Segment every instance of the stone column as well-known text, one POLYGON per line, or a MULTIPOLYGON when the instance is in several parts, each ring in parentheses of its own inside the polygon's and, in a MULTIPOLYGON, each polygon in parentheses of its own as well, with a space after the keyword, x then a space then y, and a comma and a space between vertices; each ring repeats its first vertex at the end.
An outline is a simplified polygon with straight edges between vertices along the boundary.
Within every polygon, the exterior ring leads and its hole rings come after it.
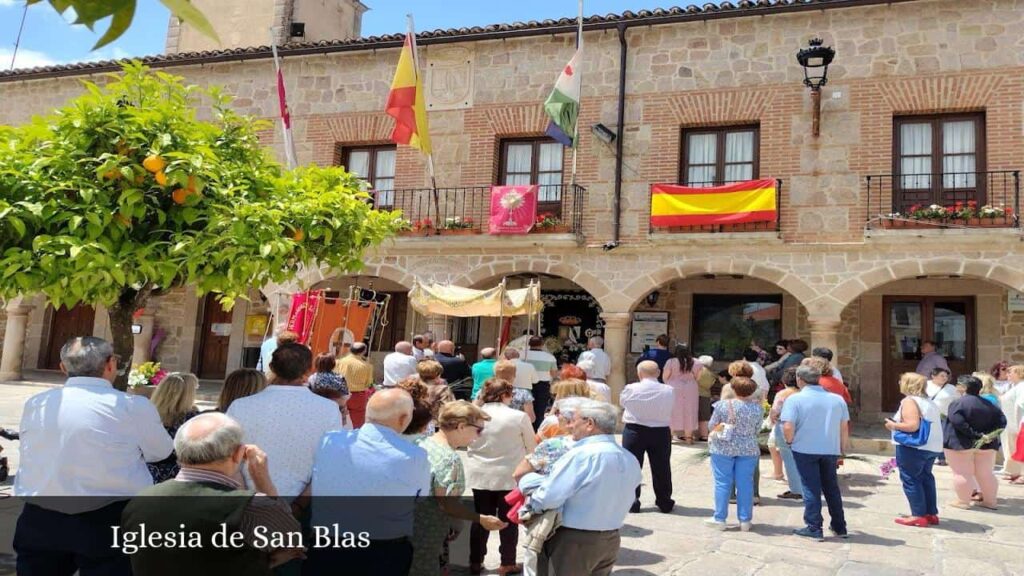
POLYGON ((839 355, 838 346, 838 332, 841 321, 837 318, 818 318, 810 317, 808 320, 811 336, 811 341, 810 345, 812 349, 816 347, 826 347, 833 351, 836 357, 839 355))
POLYGON ((605 343, 604 349, 611 359, 612 365, 612 371, 606 382, 612 390, 612 402, 617 405, 619 392, 624 388, 627 379, 626 362, 629 343, 629 334, 631 314, 627 312, 605 312, 600 315, 604 323, 604 332, 603 336, 605 343))
POLYGON ((154 328, 154 324, 156 304, 151 304, 146 307, 141 315, 135 319, 133 323, 141 326, 141 333, 133 335, 134 343, 133 356, 132 363, 136 365, 151 361, 150 352, 154 328))
POLYGON ((25 303, 18 297, 7 304, 6 311, 7 315, 2 353, 0 357, 0 381, 7 381, 20 380, 22 376, 22 366, 29 315, 34 306, 25 303))

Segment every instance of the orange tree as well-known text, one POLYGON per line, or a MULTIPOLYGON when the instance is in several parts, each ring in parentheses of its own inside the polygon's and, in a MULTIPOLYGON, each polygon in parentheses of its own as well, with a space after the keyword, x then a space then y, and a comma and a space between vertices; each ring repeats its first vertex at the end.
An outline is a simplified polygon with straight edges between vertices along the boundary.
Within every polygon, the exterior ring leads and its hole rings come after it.
POLYGON ((194 286, 199 294, 215 293, 226 308, 253 288, 289 280, 305 265, 326 265, 345 271, 359 268, 363 252, 391 236, 402 225, 398 213, 374 211, 357 178, 336 167, 285 170, 262 149, 257 134, 267 123, 236 114, 230 107, 230 99, 217 90, 185 85, 179 78, 132 63, 125 66, 122 74, 111 74, 104 87, 85 82, 86 93, 51 114, 19 127, 0 127, 0 296, 43 293, 53 305, 102 304, 108 308, 115 352, 121 356, 119 387, 124 388, 133 348, 132 315, 153 296, 177 287, 194 286), (210 120, 196 119, 199 106, 210 120))

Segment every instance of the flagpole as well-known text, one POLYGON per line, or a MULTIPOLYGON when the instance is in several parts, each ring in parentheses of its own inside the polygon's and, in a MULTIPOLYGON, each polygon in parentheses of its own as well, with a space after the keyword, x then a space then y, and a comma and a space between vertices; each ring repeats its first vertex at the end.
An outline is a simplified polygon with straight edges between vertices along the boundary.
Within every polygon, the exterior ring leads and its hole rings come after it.
MULTIPOLYGON (((581 57, 576 73, 580 75, 581 89, 579 108, 581 112, 582 106, 582 53, 581 49, 583 44, 583 0, 578 0, 578 21, 577 40, 576 45, 581 57)), ((573 150, 571 174, 571 186, 576 186, 577 166, 577 157, 579 145, 579 125, 580 111, 577 114, 577 120, 573 136, 573 150)))
MULTIPOLYGON (((290 128, 282 110, 281 113, 281 123, 285 148, 285 154, 289 169, 295 169, 297 162, 297 158, 292 135, 290 128)), ((279 98, 282 98, 283 90, 283 78, 281 70, 279 57, 277 51, 276 38, 273 26, 269 30, 271 38, 271 43, 275 72, 281 84, 279 88, 279 98)), ((286 101, 283 105, 287 106, 286 101)))
MULTIPOLYGON (((432 151, 432 146, 430 151, 427 155, 427 167, 430 178, 435 210, 435 230, 439 230, 442 223, 440 221, 439 198, 439 194, 436 182, 432 151)), ((413 63, 417 86, 421 83, 420 76, 420 70, 418 53, 413 14, 407 14, 408 34, 412 45, 413 63)), ((423 90, 424 104, 424 108, 426 111, 426 90, 425 86, 423 90)))

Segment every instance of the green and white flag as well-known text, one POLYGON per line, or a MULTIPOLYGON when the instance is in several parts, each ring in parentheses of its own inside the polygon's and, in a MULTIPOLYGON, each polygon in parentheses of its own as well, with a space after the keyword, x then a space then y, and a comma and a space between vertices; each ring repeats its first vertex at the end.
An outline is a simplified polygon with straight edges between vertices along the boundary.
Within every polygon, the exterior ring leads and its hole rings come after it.
POLYGON ((551 121, 546 131, 547 135, 568 147, 574 147, 577 134, 577 122, 580 108, 581 78, 578 67, 581 56, 582 46, 580 46, 562 72, 544 105, 545 113, 550 117, 551 121))

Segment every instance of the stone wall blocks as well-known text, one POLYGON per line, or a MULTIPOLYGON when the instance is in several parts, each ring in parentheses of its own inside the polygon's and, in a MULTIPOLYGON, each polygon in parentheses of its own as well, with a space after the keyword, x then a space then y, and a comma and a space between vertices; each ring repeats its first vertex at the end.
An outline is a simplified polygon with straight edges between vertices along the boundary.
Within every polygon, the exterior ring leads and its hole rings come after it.
POLYGON ((962 272, 963 260, 943 259, 924 260, 921 264, 922 271, 926 274, 931 275, 958 275, 962 272))
MULTIPOLYGON (((889 266, 895 279, 899 279, 914 278, 923 274, 921 263, 919 260, 902 260, 892 262, 889 266)), ((868 288, 873 288, 876 286, 868 286, 868 288)))

